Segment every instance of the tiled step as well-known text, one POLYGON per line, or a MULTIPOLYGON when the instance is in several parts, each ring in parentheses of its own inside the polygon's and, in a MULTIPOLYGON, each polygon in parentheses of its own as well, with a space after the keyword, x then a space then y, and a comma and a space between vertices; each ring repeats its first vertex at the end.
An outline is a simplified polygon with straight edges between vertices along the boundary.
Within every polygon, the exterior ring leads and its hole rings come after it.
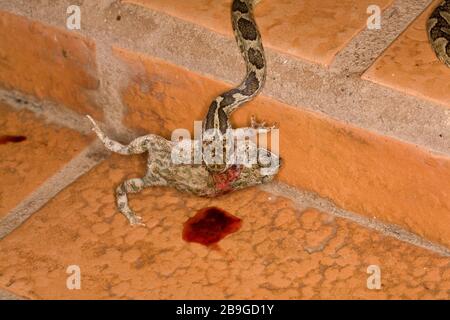
POLYGON ((289 200, 266 193, 254 188, 235 193, 216 199, 208 199, 189 196, 167 188, 151 188, 131 197, 130 205, 141 215, 147 227, 131 227, 115 207, 112 187, 125 178, 141 176, 145 168, 145 159, 137 156, 131 158, 112 156, 64 190, 20 227, 0 242, 0 287, 21 297, 36 299, 102 298, 139 299, 173 299, 248 298, 252 299, 309 298, 371 298, 375 299, 396 298, 446 299, 450 298, 450 259, 375 232, 349 221, 289 200), (183 225, 197 210, 214 205, 242 219, 242 227, 211 248, 195 243, 188 243, 182 239, 183 225), (68 290, 67 279, 73 274, 66 272, 69 266, 79 267, 81 289, 68 290), (380 278, 380 288, 372 286, 373 269, 380 278))
POLYGON ((9 13, 4 11, 0 11, 0 39, 1 43, 0 50, 0 85, 7 89, 19 90, 25 93, 33 95, 40 99, 48 99, 62 104, 76 111, 84 113, 88 112, 93 114, 97 117, 101 117, 102 113, 89 96, 89 91, 98 89, 99 83, 97 73, 95 43, 72 32, 52 28, 9 13))
MULTIPOLYGON (((21 297, 135 297, 137 290, 146 297, 210 297, 225 294, 229 297, 380 297, 444 298, 449 289, 448 259, 323 213, 304 213, 286 199, 267 200, 269 196, 254 189, 212 201, 192 198, 163 189, 149 190, 133 199, 135 208, 145 214, 150 230, 128 228, 123 218, 115 211, 112 189, 129 172, 125 168, 143 168, 133 160, 114 157, 64 191, 21 227, 0 242, 1 251, 9 255, 0 262, 0 285, 21 297), (180 236, 182 222, 197 208, 215 203, 249 221, 256 221, 270 238, 262 238, 263 250, 251 245, 256 230, 246 223, 240 232, 224 240, 225 254, 183 243, 180 236), (145 271, 161 281, 170 257, 186 252, 186 260, 203 259, 205 264, 172 266, 173 272, 179 272, 171 284, 152 287, 150 293, 139 287, 145 271), (89 290, 67 292, 65 267, 73 261, 66 253, 85 266, 89 290), (254 290, 242 291, 246 284, 236 275, 248 266, 230 258, 240 251, 249 252, 261 269, 254 280, 254 290), (190 290, 180 277, 184 275, 203 280, 216 259, 220 262, 218 267, 229 264, 234 273, 226 279, 201 281, 190 290), (367 278, 366 269, 369 264, 380 264, 387 281, 381 293, 368 290, 364 285, 367 278), (317 230, 327 239, 330 227, 340 238, 325 245, 323 251, 312 253, 305 249, 317 230), (286 208, 287 229, 273 227, 280 208, 286 208), (279 261, 263 258, 273 253, 274 243, 281 243, 279 261), (315 229, 304 225, 300 216, 323 223, 315 229), (290 257, 300 265, 296 270, 281 256, 290 257), (248 206, 232 206, 246 197, 248 206), (30 268, 28 258, 39 264, 39 269, 30 268), (102 269, 106 278, 93 279, 102 269), (349 263, 337 262, 349 253, 349 263), (324 271, 321 275, 308 273, 311 269, 324 271), (173 295, 174 288, 184 288, 178 296, 173 295), (275 288, 270 278, 285 285, 275 288), (131 275, 122 279, 121 270, 131 275), (112 266, 104 266, 110 258, 112 266), (274 217, 266 221, 261 217, 274 217)), ((263 120, 280 123, 281 156, 285 161, 277 181, 329 198, 338 206, 361 215, 398 226, 436 243, 450 247, 450 140, 448 108, 406 91, 390 90, 383 81, 365 80, 388 54, 382 56, 363 78, 339 68, 330 68, 335 56, 364 28, 368 2, 388 9, 393 1, 323 1, 319 7, 316 1, 286 1, 276 8, 270 1, 262 1, 256 13, 268 48, 269 74, 264 93, 236 113, 232 122, 237 126, 247 126, 251 113, 263 120), (283 13, 297 12, 285 20, 279 19, 283 13)), ((128 1, 105 3, 91 2, 82 7, 82 30, 73 32, 66 29, 66 1, 56 1, 53 7, 43 7, 24 1, 0 3, 0 85, 3 90, 15 90, 17 94, 40 99, 39 109, 45 110, 51 101, 79 116, 89 113, 106 124, 107 131, 127 142, 126 132, 161 134, 168 138, 174 128, 193 129, 193 120, 202 120, 212 98, 243 78, 243 65, 229 28, 228 8, 229 1, 152 1, 140 0, 138 7, 128 1), (10 31, 12 25, 19 31, 13 37, 10 31)), ((425 0, 414 0, 417 6, 425 8, 425 0)), ((447 70, 437 76, 443 81, 447 70)))
POLYGON ((16 111, 5 105, 0 105, 0 181, 0 219, 48 179, 56 173, 66 164, 84 149, 92 139, 92 137, 86 137, 75 131, 48 123, 31 112, 26 110, 16 111))

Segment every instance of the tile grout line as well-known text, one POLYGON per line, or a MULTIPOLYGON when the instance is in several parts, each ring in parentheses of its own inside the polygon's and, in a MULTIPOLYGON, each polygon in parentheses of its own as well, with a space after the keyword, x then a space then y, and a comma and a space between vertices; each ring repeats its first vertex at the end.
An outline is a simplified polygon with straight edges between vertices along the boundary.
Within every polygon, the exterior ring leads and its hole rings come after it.
MULTIPOLYGON (((15 110, 29 110, 38 116, 42 116, 45 121, 76 131, 84 135, 89 135, 92 131, 92 126, 85 116, 73 111, 62 104, 56 102, 45 100, 41 100, 31 95, 14 90, 6 90, 0 87, 0 102, 5 104, 15 110)), ((114 130, 114 127, 108 126, 105 123, 111 123, 111 119, 105 119, 105 121, 97 120, 97 123, 103 127, 108 128, 108 133, 114 138, 133 139, 136 135, 135 130, 123 127, 119 127, 118 130, 114 130)))
POLYGON ((300 211, 309 208, 314 208, 334 216, 351 221, 365 228, 374 230, 386 236, 392 237, 398 240, 433 252, 446 257, 450 257, 450 249, 444 246, 425 239, 414 233, 408 231, 398 226, 385 223, 378 220, 369 218, 340 208, 329 199, 324 198, 313 192, 298 189, 281 182, 272 182, 270 184, 259 186, 260 189, 271 194, 284 197, 293 201, 300 211))
POLYGON ((100 141, 94 141, 55 174, 43 183, 33 192, 23 200, 4 217, 0 219, 0 240, 7 236, 17 228, 41 208, 55 197, 61 191, 104 160, 108 154, 102 149, 100 141))
POLYGON ((341 72, 345 74, 361 73, 371 66, 376 59, 381 55, 383 51, 389 47, 409 26, 434 0, 395 0, 393 4, 386 9, 382 14, 381 21, 381 29, 377 30, 370 30, 366 28, 353 37, 344 49, 338 52, 330 66, 330 70, 337 73, 341 72))
POLYGON ((61 104, 54 102, 45 100, 41 100, 31 95, 14 90, 7 90, 0 87, 0 102, 4 103, 8 106, 14 109, 19 110, 25 109, 31 111, 37 115, 43 116, 46 121, 71 129, 86 135, 91 132, 90 124, 87 119, 61 104))
POLYGON ((0 288, 0 300, 28 300, 28 298, 22 297, 15 294, 7 290, 0 288))

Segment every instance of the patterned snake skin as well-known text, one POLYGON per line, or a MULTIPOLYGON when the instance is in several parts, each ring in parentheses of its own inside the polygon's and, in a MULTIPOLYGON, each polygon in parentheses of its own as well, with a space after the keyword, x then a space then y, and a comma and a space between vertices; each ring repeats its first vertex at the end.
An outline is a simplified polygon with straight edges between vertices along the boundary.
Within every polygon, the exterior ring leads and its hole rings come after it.
MULTIPOLYGON (((266 62, 261 37, 253 15, 253 8, 260 0, 233 0, 231 12, 232 18, 232 24, 236 41, 239 47, 245 62, 247 71, 244 79, 240 85, 220 95, 214 99, 209 108, 203 124, 203 131, 204 141, 208 139, 207 134, 208 130, 214 134, 225 134, 227 130, 232 128, 229 119, 231 113, 244 103, 254 98, 261 90, 264 84, 266 75, 266 62)), ((227 166, 211 164, 204 160, 210 171, 223 171, 227 166)))

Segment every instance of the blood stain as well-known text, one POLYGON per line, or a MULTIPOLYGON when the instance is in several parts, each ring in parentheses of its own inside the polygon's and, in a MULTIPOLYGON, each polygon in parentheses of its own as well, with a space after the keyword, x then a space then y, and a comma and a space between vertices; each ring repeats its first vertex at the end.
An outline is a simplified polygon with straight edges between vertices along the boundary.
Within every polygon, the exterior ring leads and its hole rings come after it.
POLYGON ((24 136, 18 136, 6 135, 2 135, 4 136, 0 136, 0 144, 14 143, 18 143, 26 140, 27 138, 24 136))
POLYGON ((183 240, 202 244, 208 246, 215 244, 228 235, 239 230, 242 224, 242 220, 231 214, 217 207, 208 207, 200 210, 191 218, 184 223, 183 236, 183 240))

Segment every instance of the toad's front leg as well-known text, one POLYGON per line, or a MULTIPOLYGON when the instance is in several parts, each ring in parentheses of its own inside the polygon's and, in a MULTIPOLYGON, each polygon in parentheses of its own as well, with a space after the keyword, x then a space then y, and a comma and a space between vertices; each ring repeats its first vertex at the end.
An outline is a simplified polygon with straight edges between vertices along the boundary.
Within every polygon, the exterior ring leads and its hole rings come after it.
POLYGON ((257 117, 253 115, 251 117, 251 123, 250 127, 255 130, 262 133, 267 133, 273 130, 278 129, 278 124, 276 123, 272 124, 274 125, 268 126, 266 125, 265 121, 259 121, 255 118, 257 117))

